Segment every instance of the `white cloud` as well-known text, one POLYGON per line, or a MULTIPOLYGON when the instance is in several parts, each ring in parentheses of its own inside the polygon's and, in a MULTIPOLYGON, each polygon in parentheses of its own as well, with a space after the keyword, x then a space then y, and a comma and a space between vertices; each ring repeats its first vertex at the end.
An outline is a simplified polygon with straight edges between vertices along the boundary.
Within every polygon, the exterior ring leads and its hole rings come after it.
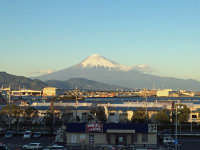
POLYGON ((135 70, 142 72, 151 73, 155 71, 155 70, 148 65, 146 64, 142 64, 134 66, 120 65, 120 70, 124 71, 128 71, 135 70))
POLYGON ((146 64, 142 64, 134 66, 134 68, 132 69, 139 71, 149 73, 151 73, 155 71, 153 68, 150 68, 152 67, 146 64))
POLYGON ((37 71, 33 70, 30 72, 28 72, 32 75, 40 75, 49 74, 55 72, 55 70, 53 69, 45 69, 47 70, 43 70, 37 71))

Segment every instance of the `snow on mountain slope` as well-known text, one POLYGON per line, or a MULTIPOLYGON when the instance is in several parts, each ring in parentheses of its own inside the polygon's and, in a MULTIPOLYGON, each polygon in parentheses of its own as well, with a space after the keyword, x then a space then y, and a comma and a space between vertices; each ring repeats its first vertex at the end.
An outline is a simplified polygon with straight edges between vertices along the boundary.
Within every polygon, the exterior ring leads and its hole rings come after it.
POLYGON ((120 66, 114 62, 111 61, 102 56, 97 54, 94 54, 90 56, 82 62, 81 63, 81 64, 83 68, 88 67, 102 67, 111 69, 112 68, 117 68, 120 66))
POLYGON ((83 67, 81 68, 91 68, 95 67, 96 68, 101 67, 111 70, 115 69, 114 70, 128 71, 132 69, 133 69, 133 67, 124 65, 120 65, 102 56, 98 54, 93 54, 86 59, 79 64, 83 67))

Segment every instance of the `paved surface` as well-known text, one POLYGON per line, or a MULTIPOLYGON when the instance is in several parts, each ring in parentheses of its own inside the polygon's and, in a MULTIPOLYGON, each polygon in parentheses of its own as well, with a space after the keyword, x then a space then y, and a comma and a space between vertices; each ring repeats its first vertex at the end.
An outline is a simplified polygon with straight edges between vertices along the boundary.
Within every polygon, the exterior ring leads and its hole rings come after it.
MULTIPOLYGON (((38 139, 32 139, 34 138, 28 139, 23 139, 23 137, 21 136, 14 136, 14 137, 10 139, 6 139, 2 136, 0 136, 0 142, 7 145, 10 149, 10 150, 14 150, 18 149, 22 150, 22 148, 23 144, 27 144, 32 142, 41 143, 44 147, 49 145, 54 142, 54 137, 48 136, 43 136, 38 139)), ((182 146, 182 150, 199 150, 200 148, 200 137, 182 137, 181 141, 180 142, 182 146)), ((104 148, 95 148, 83 147, 85 148, 77 147, 68 147, 68 150, 89 150, 102 149, 104 148)), ((132 148, 123 148, 120 150, 129 150, 132 148)), ((119 150, 119 148, 116 148, 116 150, 119 150)), ((106 150, 106 148, 105 147, 104 150, 106 150)))
POLYGON ((18 149, 22 149, 22 147, 24 144, 33 143, 42 143, 42 146, 46 146, 50 144, 54 141, 54 137, 48 136, 41 136, 40 138, 36 139, 32 138, 28 139, 25 139, 21 136, 14 136, 13 138, 9 139, 7 139, 2 136, 0 136, 0 142, 7 145, 10 150, 14 150, 18 148, 18 149))
POLYGON ((184 150, 200 150, 200 137, 182 137, 181 142, 180 142, 182 145, 184 150))

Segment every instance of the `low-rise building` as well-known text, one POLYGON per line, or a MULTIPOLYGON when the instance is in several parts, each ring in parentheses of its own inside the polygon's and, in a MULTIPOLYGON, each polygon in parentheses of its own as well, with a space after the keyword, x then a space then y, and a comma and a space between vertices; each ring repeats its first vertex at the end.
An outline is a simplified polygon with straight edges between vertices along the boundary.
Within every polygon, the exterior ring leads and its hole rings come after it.
POLYGON ((62 95, 64 93, 63 89, 59 89, 54 87, 47 87, 43 89, 43 96, 53 96, 62 95))
POLYGON ((157 92, 157 96, 160 97, 169 97, 170 92, 172 92, 172 89, 165 89, 163 90, 158 90, 157 92))
POLYGON ((126 146, 135 145, 145 144, 150 145, 156 145, 157 143, 157 126, 154 124, 141 124, 111 123, 102 124, 100 123, 68 123, 66 129, 67 144, 68 146, 77 145, 94 145, 98 147, 99 146, 101 147, 111 145, 128 145, 126 146))

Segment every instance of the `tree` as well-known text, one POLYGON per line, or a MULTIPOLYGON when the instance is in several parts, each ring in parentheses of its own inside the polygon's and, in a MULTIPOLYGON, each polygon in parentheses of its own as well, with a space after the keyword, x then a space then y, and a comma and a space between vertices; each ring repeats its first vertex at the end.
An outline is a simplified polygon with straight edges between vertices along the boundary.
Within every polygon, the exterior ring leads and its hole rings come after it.
POLYGON ((128 123, 129 122, 128 117, 128 113, 121 113, 119 116, 119 123, 128 123))
POLYGON ((187 108, 187 105, 181 104, 177 104, 176 103, 175 108, 177 107, 177 111, 178 115, 177 113, 178 117, 178 120, 180 123, 187 122, 189 118, 191 112, 189 108, 187 108))
POLYGON ((0 115, 6 116, 4 117, 8 119, 9 118, 9 114, 10 112, 11 122, 15 121, 18 122, 19 122, 20 119, 23 115, 23 109, 22 111, 21 107, 17 106, 13 104, 12 105, 11 104, 9 109, 9 106, 10 105, 7 105, 2 108, 0 113, 2 114, 0 115))
POLYGON ((100 106, 96 107, 95 107, 90 110, 90 114, 95 115, 96 115, 96 119, 100 121, 102 123, 106 122, 107 119, 106 116, 104 107, 100 106))
POLYGON ((62 124, 64 124, 70 122, 74 122, 75 121, 75 117, 73 115, 72 107, 68 106, 64 106, 66 107, 58 108, 60 111, 61 116, 61 120, 62 124))
POLYGON ((156 122, 162 125, 164 123, 166 123, 170 122, 170 117, 166 109, 162 109, 164 110, 159 111, 155 114, 154 118, 156 122))
POLYGON ((133 113, 133 117, 132 115, 131 122, 134 123, 147 123, 149 118, 148 115, 147 113, 146 115, 146 112, 144 108, 140 108, 134 112, 133 113))
POLYGON ((42 114, 44 114, 44 119, 43 120, 44 122, 43 123, 48 126, 50 126, 52 121, 52 113, 48 110, 49 111, 45 111, 47 112, 42 114))
POLYGON ((33 107, 28 107, 24 110, 24 114, 25 122, 32 124, 33 119, 37 118, 38 116, 38 110, 37 110, 33 107))

